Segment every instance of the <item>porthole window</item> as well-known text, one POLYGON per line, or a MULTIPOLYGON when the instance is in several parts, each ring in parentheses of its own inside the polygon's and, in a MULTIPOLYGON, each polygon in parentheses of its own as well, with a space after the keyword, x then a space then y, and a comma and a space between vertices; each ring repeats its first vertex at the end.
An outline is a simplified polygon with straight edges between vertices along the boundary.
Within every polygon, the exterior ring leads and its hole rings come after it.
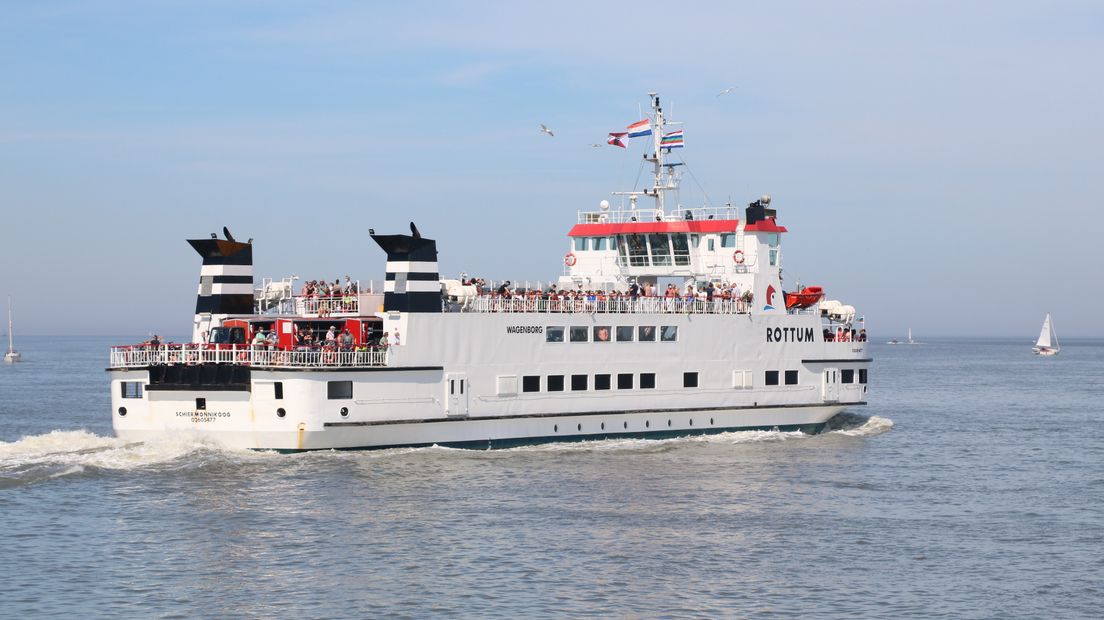
POLYGON ((668 422, 668 426, 671 427, 672 425, 672 420, 669 419, 668 422))
POLYGON ((603 430, 605 429, 605 425, 603 421, 600 426, 601 430, 603 430))
POLYGON ((343 417, 347 417, 349 413, 349 411, 347 407, 342 407, 340 410, 340 415, 343 417))
POLYGON ((650 421, 646 421, 646 425, 645 423, 646 428, 650 428, 650 421))
POLYGON ((691 418, 689 421, 689 426, 693 427, 693 421, 691 418))
POLYGON ((126 416, 128 410, 124 407, 119 407, 118 410, 118 414, 122 417, 126 416))
POLYGON ((285 409, 281 408, 277 408, 276 413, 277 417, 281 418, 285 417, 286 413, 285 409))
POLYGON ((710 418, 710 425, 714 425, 714 419, 712 418, 710 418))
POLYGON ((581 431, 581 423, 577 425, 577 431, 581 431))
POLYGON ((558 434, 558 425, 554 425, 554 432, 557 432, 558 434))
POLYGON ((627 421, 623 422, 623 428, 626 429, 627 429, 627 421))

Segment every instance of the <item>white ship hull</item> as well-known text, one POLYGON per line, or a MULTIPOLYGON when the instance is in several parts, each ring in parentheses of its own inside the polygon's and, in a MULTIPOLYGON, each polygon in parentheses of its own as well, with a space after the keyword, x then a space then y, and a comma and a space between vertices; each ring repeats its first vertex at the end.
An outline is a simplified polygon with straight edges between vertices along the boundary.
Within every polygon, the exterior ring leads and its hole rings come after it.
POLYGON ((198 387, 159 384, 149 376, 156 368, 111 369, 114 429, 119 437, 136 441, 164 435, 194 435, 236 448, 288 450, 345 449, 434 445, 486 447, 624 436, 664 436, 775 428, 815 432, 847 406, 866 402, 865 342, 823 342, 819 317, 810 314, 771 316, 658 314, 447 314, 403 316, 411 344, 393 349, 389 367, 341 369, 251 369, 247 385, 198 387), (677 342, 546 342, 545 331, 548 326, 606 326, 677 326, 677 342), (352 398, 330 398, 331 385, 348 383, 352 398), (524 392, 524 376, 540 377, 539 391, 524 392), (549 391, 548 376, 564 376, 563 391, 549 391), (124 382, 142 383, 141 393, 125 397, 124 382), (617 386, 617 375, 631 375, 631 388, 617 386), (767 385, 767 371, 777 371, 778 385, 767 385), (610 376, 609 389, 599 389, 599 375, 610 376), (686 372, 696 373, 696 386, 686 387, 686 372), (654 387, 643 387, 643 375, 654 375, 654 387), (786 384, 786 371, 796 372, 795 383, 786 384), (586 377, 573 386, 572 377, 586 377))

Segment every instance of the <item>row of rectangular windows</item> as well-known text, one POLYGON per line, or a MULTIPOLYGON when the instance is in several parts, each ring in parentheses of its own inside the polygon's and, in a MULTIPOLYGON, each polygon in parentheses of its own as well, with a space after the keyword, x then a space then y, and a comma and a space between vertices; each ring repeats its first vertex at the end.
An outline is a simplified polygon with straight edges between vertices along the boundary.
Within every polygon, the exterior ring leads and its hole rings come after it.
MULTIPOLYGON (((655 342, 657 338, 657 326, 596 326, 592 327, 580 326, 550 326, 545 328, 546 342, 565 342, 565 332, 569 342, 609 342, 614 339, 618 342, 655 342)), ((678 342, 678 326, 660 326, 658 330, 659 342, 678 342)))
MULTIPOLYGON (((613 388, 614 378, 616 378, 616 388, 620 390, 634 389, 634 383, 635 375, 631 373, 620 373, 616 374, 597 374, 593 376, 593 390, 609 390, 613 388)), ((550 375, 545 377, 545 392, 559 392, 566 391, 568 375, 550 375)), ((570 391, 585 391, 589 389, 590 381, 590 376, 585 374, 574 374, 569 376, 570 391)), ((522 376, 522 392, 541 392, 541 376, 537 375, 522 376)), ((654 389, 656 385, 656 373, 639 373, 639 380, 635 385, 642 389, 654 389)), ((698 387, 698 372, 684 372, 683 377, 683 387, 698 387)))
MULTIPOLYGON (((574 251, 604 251, 617 249, 617 237, 575 237, 573 244, 574 251)), ((673 245, 677 251, 687 251, 687 244, 684 236, 680 235, 673 236, 673 243, 668 241, 667 235, 661 234, 648 235, 650 244, 654 247, 663 248, 673 245)), ((721 248, 733 248, 737 246, 735 233, 723 233, 719 235, 721 248)), ((699 241, 698 235, 690 235, 690 246, 698 245, 699 241)), ((708 250, 714 250, 714 238, 707 235, 708 250)), ((771 238, 771 246, 777 246, 777 235, 773 234, 771 238)), ((643 242, 643 236, 637 236, 635 243, 639 245, 643 242)), ((635 240, 629 239, 629 245, 633 244, 635 240)))

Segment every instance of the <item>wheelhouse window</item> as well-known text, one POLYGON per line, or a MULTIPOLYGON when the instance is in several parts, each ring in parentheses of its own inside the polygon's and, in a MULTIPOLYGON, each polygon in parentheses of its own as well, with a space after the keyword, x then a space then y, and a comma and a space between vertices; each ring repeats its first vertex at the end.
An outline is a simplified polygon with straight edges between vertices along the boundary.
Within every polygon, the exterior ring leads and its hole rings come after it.
POLYGON ((786 385, 794 385, 798 384, 798 370, 786 370, 784 377, 786 385))
POLYGON ((624 237, 628 249, 629 263, 630 266, 641 267, 649 266, 648 251, 645 237, 638 234, 629 234, 624 237))
POLYGON ((770 386, 774 386, 779 385, 779 371, 775 370, 769 370, 765 372, 765 377, 764 384, 770 386))
POLYGON ((616 340, 619 342, 629 342, 633 341, 634 326, 616 326, 616 340))
POLYGON ((606 251, 608 248, 608 237, 598 237, 592 239, 592 249, 596 251, 606 251))
POLYGON ((576 237, 573 239, 574 247, 574 251, 586 251, 587 247, 588 238, 584 237, 576 237))
POLYGON ((546 342, 564 342, 564 335, 565 327, 561 326, 550 326, 545 329, 546 338, 546 342))
POLYGON ((329 381, 327 384, 327 391, 328 399, 351 399, 353 396, 353 390, 352 381, 329 381))
POLYGON ((588 328, 584 326, 572 326, 570 329, 570 342, 588 342, 588 328))
POLYGON ((649 234, 648 241, 651 249, 652 263, 656 266, 668 266, 672 264, 670 242, 667 234, 649 234))
POLYGON ((720 235, 721 243, 721 248, 732 248, 736 247, 736 237, 735 233, 724 233, 720 235))
POLYGON ((661 326, 661 341, 666 342, 676 342, 678 339, 678 326, 661 326))
POLYGON ((690 264, 689 251, 687 241, 687 236, 684 234, 676 234, 672 236, 672 243, 674 263, 677 266, 685 266, 690 264))

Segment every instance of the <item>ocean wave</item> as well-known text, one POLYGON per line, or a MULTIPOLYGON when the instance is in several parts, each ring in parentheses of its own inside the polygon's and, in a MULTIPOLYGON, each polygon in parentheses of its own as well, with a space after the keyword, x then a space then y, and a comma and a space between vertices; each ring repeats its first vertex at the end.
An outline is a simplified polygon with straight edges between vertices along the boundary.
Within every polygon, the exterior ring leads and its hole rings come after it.
POLYGON ((91 471, 125 471, 166 465, 180 462, 200 464, 210 459, 191 459, 194 454, 201 453, 236 459, 265 458, 267 453, 259 452, 231 451, 210 442, 191 437, 166 438, 141 442, 133 442, 113 437, 100 436, 84 430, 68 431, 56 430, 49 433, 25 437, 13 442, 0 442, 0 489, 37 483, 45 480, 82 474, 91 471))
POLYGON ((891 419, 878 416, 872 416, 868 417, 849 413, 842 413, 831 420, 828 432, 834 434, 856 437, 873 437, 890 431, 895 424, 891 419))

